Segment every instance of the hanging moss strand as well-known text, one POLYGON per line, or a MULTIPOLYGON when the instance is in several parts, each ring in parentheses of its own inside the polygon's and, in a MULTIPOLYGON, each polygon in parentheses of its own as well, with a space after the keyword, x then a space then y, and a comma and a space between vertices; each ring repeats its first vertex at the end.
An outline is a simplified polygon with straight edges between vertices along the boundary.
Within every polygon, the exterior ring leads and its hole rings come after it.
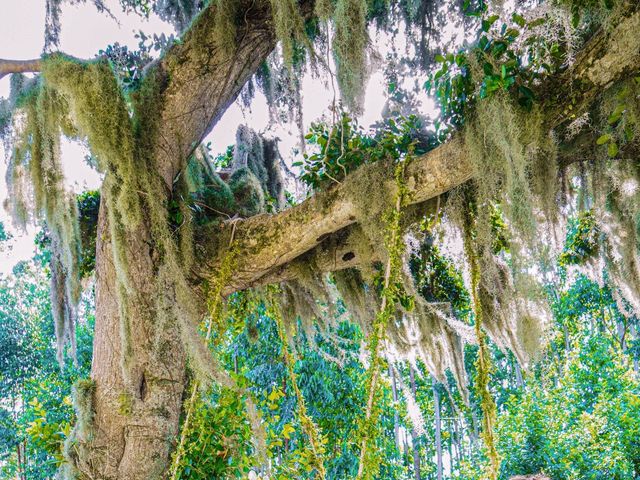
POLYGON ((471 282, 475 320, 474 330, 478 343, 478 352, 475 364, 477 372, 475 390, 480 399, 480 403, 482 414, 482 431, 481 435, 485 445, 490 462, 487 471, 487 479, 496 480, 499 474, 500 458, 496 448, 496 442, 494 429, 497 413, 497 407, 489 389, 490 377, 493 369, 486 334, 482 328, 483 322, 483 310, 479 292, 480 278, 480 269, 477 249, 472 231, 474 220, 471 214, 467 214, 464 231, 464 245, 470 268, 471 282))
POLYGON ((398 288, 402 267, 402 255, 404 248, 401 226, 402 208, 406 203, 408 194, 404 181, 404 172, 411 155, 408 155, 406 159, 397 163, 395 171, 395 179, 398 190, 395 205, 386 216, 387 229, 385 237, 385 243, 388 253, 381 296, 381 303, 379 312, 375 319, 368 346, 371 362, 366 375, 366 382, 367 400, 365 414, 360 423, 360 458, 357 476, 358 480, 374 478, 378 474, 380 461, 378 453, 371 447, 379 433, 378 422, 380 413, 379 402, 376 401, 380 393, 379 386, 380 375, 383 359, 380 353, 381 346, 384 342, 387 326, 395 312, 397 302, 400 292, 398 288))
POLYGON ((272 289, 269 296, 267 304, 267 315, 275 321, 282 347, 283 360, 287 369, 290 381, 296 397, 298 409, 297 415, 303 431, 307 437, 309 442, 310 458, 309 466, 315 469, 320 479, 326 479, 326 471, 324 465, 325 445, 325 440, 316 424, 307 412, 305 399, 299 388, 297 380, 297 376, 294 370, 294 359, 290 350, 286 330, 280 308, 277 302, 273 297, 277 293, 277 289, 272 289))
MULTIPOLYGON (((214 330, 214 326, 219 330, 224 321, 223 316, 223 299, 222 290, 231 278, 237 256, 237 248, 232 244, 223 257, 220 267, 217 273, 211 280, 208 300, 209 320, 205 337, 205 341, 208 347, 210 345, 212 334, 214 330)), ((181 460, 185 452, 185 441, 191 430, 191 421, 195 407, 198 401, 201 384, 196 378, 192 383, 184 421, 181 431, 180 439, 173 460, 171 470, 171 479, 176 480, 179 476, 181 460)))

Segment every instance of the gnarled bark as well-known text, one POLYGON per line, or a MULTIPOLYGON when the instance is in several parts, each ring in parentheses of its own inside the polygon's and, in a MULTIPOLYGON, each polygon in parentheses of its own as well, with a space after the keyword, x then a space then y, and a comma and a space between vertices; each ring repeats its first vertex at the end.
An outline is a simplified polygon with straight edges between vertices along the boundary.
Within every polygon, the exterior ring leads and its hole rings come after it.
POLYGON ((156 294, 150 279, 157 275, 154 253, 147 242, 150 236, 143 225, 129 236, 126 247, 128 258, 133 259, 128 266, 134 283, 129 293, 119 292, 109 227, 106 202, 102 202, 99 218, 96 259, 96 315, 91 379, 96 383, 92 405, 93 421, 86 436, 77 440, 77 451, 70 454, 82 478, 123 480, 163 478, 177 434, 183 394, 186 382, 186 356, 181 339, 177 319, 164 318, 162 324, 158 319, 167 312, 159 312, 153 300, 156 294), (133 296, 130 309, 124 312, 120 301, 123 294, 133 296))

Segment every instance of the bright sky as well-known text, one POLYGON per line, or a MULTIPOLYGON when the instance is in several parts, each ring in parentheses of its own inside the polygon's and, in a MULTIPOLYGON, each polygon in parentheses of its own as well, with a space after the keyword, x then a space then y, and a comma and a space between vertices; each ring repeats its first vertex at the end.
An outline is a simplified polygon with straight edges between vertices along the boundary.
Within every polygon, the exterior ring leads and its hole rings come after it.
MULTIPOLYGON (((117 18, 118 23, 107 15, 99 14, 91 3, 63 6, 61 45, 61 51, 80 58, 92 58, 99 50, 116 41, 133 49, 137 48, 136 32, 142 30, 147 34, 172 33, 174 28, 152 15, 148 21, 135 15, 123 15, 117 0, 105 0, 106 4, 117 18)), ((44 0, 0 0, 2 15, 0 19, 0 58, 17 59, 37 58, 41 54, 43 45, 45 6, 44 0)), ((239 124, 247 123, 254 129, 280 138, 280 151, 289 164, 293 162, 293 150, 297 146, 298 132, 294 125, 270 125, 266 101, 262 93, 257 92, 250 108, 245 110, 237 103, 231 106, 206 140, 210 141, 214 153, 222 152, 235 141, 235 132, 239 124)), ((76 191, 99 187, 100 177, 83 162, 87 150, 81 145, 65 142, 63 149, 63 159, 67 184, 76 191)), ((333 95, 323 86, 322 82, 308 75, 303 79, 302 97, 305 129, 312 122, 327 114, 333 95)), ((364 113, 359 120, 361 125, 367 126, 379 120, 385 100, 385 88, 383 75, 379 71, 373 73, 368 86, 364 113)), ((33 252, 33 236, 36 228, 30 228, 27 234, 13 231, 14 237, 9 249, 0 253, 0 273, 8 273, 17 261, 29 258, 33 252)), ((0 203, 4 202, 7 194, 4 180, 6 169, 6 154, 0 145, 0 156, 4 158, 0 163, 0 203)), ((9 76, 0 80, 0 97, 6 97, 9 92, 9 76)), ((11 230, 7 212, 0 208, 0 220, 11 230)), ((380 38, 375 44, 385 44, 380 38)))

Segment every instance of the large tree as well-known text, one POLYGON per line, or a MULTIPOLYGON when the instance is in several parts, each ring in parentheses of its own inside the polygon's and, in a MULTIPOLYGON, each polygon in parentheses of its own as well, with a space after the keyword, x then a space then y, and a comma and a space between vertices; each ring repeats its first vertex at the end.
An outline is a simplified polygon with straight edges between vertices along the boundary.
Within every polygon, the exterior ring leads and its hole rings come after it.
MULTIPOLYGON (((217 296, 277 282, 309 282, 309 271, 326 273, 386 263, 386 288, 394 262, 393 243, 381 249, 386 225, 378 219, 388 210, 402 213, 402 224, 420 220, 440 196, 486 173, 478 159, 478 139, 491 143, 489 115, 515 118, 503 96, 494 102, 494 110, 469 114, 465 125, 438 146, 414 158, 400 169, 394 156, 364 165, 297 205, 272 214, 241 204, 252 181, 241 183, 240 166, 227 181, 198 162, 198 146, 282 39, 285 57, 308 42, 303 25, 308 21, 331 16, 332 6, 320 8, 311 1, 210 1, 162 57, 145 68, 141 83, 125 94, 106 60, 81 61, 57 54, 30 61, 0 60, 0 73, 41 72, 37 85, 24 85, 11 106, 28 112, 21 128, 28 133, 16 144, 11 195, 18 215, 27 212, 18 200, 22 177, 31 174, 37 211, 45 215, 55 245, 53 290, 58 292, 58 329, 62 339, 70 327, 81 253, 71 240, 86 232, 74 232, 73 209, 61 188, 59 164, 60 135, 85 138, 104 176, 95 240, 96 318, 91 381, 76 386, 78 421, 67 451, 73 469, 83 478, 144 479, 164 477, 176 442, 190 368, 204 378, 227 383, 199 335, 198 325, 208 308, 216 310, 217 296), (198 221, 184 208, 184 199, 194 189, 186 179, 190 164, 206 184, 217 187, 198 198, 208 208, 228 215, 198 221)), ((537 80, 520 92, 535 93, 537 128, 545 135, 560 130, 559 155, 544 158, 562 168, 578 161, 588 163, 597 156, 595 143, 614 143, 593 130, 565 136, 566 126, 599 104, 604 96, 636 75, 640 56, 640 15, 636 2, 619 2, 607 20, 591 32, 569 65, 537 80)), ((357 64, 366 46, 363 36, 366 1, 338 0, 335 14, 338 74, 343 91, 350 96, 365 79, 357 64), (357 68, 344 70, 348 60, 357 68)), ((488 289, 477 276, 484 253, 468 248, 478 318, 485 310, 485 327, 500 346, 511 348, 527 362, 526 333, 521 319, 496 325, 498 315, 481 305, 488 289)), ((425 330, 434 346, 427 363, 437 377, 448 367, 460 374, 460 334, 438 315, 440 323, 425 330)), ((465 205, 482 221, 482 205, 469 200, 465 205)), ((501 156, 498 142, 480 153, 501 156)), ((609 152, 634 159, 634 143, 629 141, 629 153, 609 152)), ((505 202, 519 203, 512 190, 505 193, 505 202)), ((582 2, 595 12, 597 2, 582 2)), ((394 298, 383 296, 381 309, 394 298)), ((491 429, 490 414, 483 427, 491 429)), ((511 188, 503 178, 500 188, 511 188)), ((633 292, 624 298, 633 303, 633 292)))

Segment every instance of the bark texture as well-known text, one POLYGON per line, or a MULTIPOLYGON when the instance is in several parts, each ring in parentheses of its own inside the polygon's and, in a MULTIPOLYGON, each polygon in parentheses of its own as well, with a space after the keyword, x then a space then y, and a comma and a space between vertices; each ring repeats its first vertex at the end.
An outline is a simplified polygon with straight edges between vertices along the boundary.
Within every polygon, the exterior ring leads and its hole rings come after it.
POLYGON ((167 460, 177 434, 185 380, 185 355, 176 323, 166 325, 162 332, 158 332, 158 312, 150 300, 154 295, 149 279, 156 275, 153 254, 147 246, 148 234, 142 227, 131 236, 127 246, 129 257, 137 260, 129 266, 136 281, 132 295, 136 296, 135 307, 124 313, 119 302, 114 261, 105 202, 101 203, 96 258, 96 315, 92 370, 91 375, 96 387, 93 402, 93 423, 88 437, 81 439, 77 467, 88 478, 111 479, 146 479, 161 478, 167 466, 167 460), (125 352, 128 347, 123 341, 121 315, 126 315, 129 331, 131 351, 125 352), (123 365, 123 358, 128 358, 128 366, 123 365))
MULTIPOLYGON (((91 404, 92 423, 86 433, 78 435, 70 453, 81 477, 94 479, 145 480, 165 477, 172 451, 175 447, 186 380, 186 357, 178 320, 158 304, 152 280, 157 278, 161 254, 153 241, 152 227, 146 219, 133 231, 128 232, 124 247, 132 283, 125 293, 119 290, 106 202, 101 202, 96 257, 96 319, 92 373, 95 389, 91 404), (129 310, 124 310, 120 297, 127 295, 129 310)), ((166 186, 167 201, 171 194, 174 179, 185 166, 191 153, 237 95, 242 87, 276 45, 267 2, 248 2, 243 8, 245 23, 239 27, 236 45, 222 45, 214 34, 215 6, 210 6, 198 17, 182 42, 173 47, 155 67, 157 78, 164 79, 156 85, 161 113, 156 129, 140 140, 152 151, 151 158, 166 186)), ((177 302, 171 285, 167 285, 165 305, 177 302)), ((198 292, 194 290, 194 302, 201 302, 198 292)))

